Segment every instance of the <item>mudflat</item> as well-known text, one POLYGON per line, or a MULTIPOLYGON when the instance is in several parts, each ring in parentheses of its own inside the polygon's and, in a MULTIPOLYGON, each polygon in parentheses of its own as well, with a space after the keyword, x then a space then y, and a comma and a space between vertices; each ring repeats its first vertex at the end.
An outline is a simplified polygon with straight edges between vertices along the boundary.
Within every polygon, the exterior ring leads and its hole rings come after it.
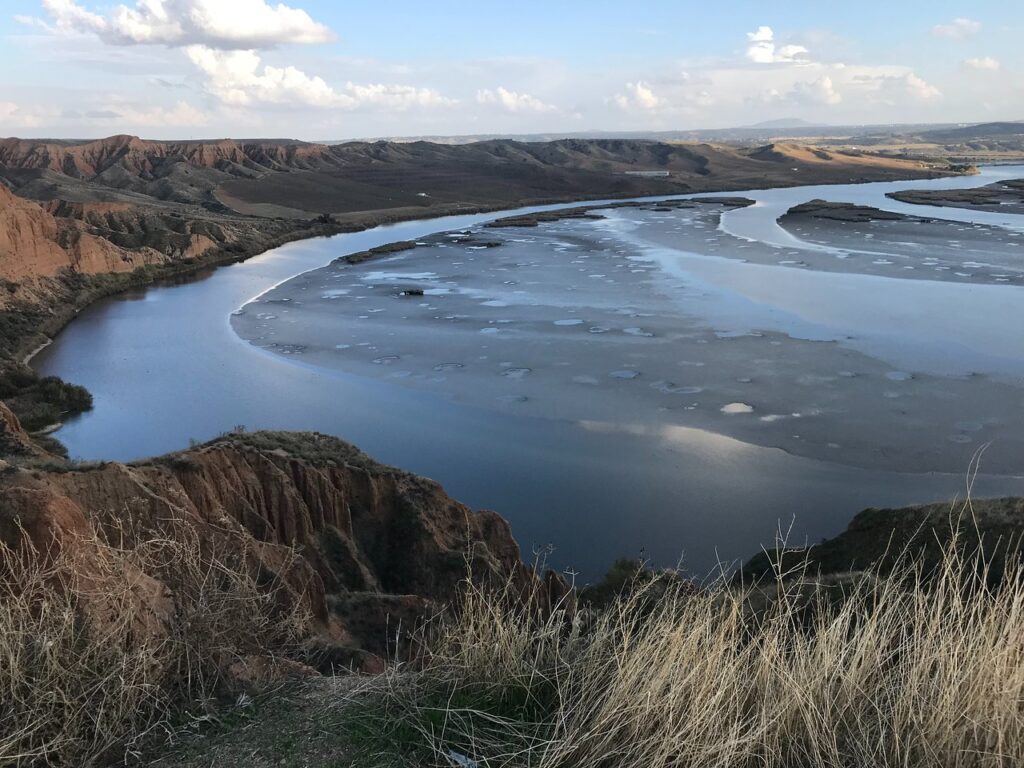
POLYGON ((1024 277, 1024 239, 990 227, 882 214, 849 216, 851 206, 808 209, 785 216, 782 223, 811 245, 795 251, 748 241, 718 231, 722 214, 738 206, 713 203, 593 209, 588 215, 548 220, 524 230, 517 221, 426 237, 406 250, 354 266, 345 259, 285 282, 234 313, 231 323, 240 336, 272 352, 301 362, 442 394, 473 407, 581 423, 591 430, 661 433, 694 427, 806 457, 875 469, 956 472, 965 469, 978 445, 996 442, 985 461, 988 471, 1015 472, 1024 449, 1018 417, 1024 398, 1020 385, 1024 362, 1001 365, 985 359, 999 352, 982 344, 956 361, 949 353, 930 355, 911 341, 949 302, 976 301, 980 295, 936 282, 985 284, 986 301, 1008 300, 1017 308, 999 316, 1024 316, 1024 295, 994 287, 1024 277), (920 316, 918 325, 867 318, 891 301, 920 316), (938 256, 932 240, 950 241, 938 256))
POLYGON ((927 190, 898 192, 890 194, 894 199, 913 204, 954 207, 1019 214, 1024 213, 1024 179, 1010 179, 992 184, 961 190, 927 190))

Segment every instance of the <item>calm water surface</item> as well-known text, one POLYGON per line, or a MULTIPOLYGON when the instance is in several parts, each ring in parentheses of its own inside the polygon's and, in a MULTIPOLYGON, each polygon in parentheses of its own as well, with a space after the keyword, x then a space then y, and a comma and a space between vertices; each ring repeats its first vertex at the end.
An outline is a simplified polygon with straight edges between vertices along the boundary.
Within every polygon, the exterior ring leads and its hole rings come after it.
MULTIPOLYGON (((231 313, 293 276, 321 267, 337 257, 388 242, 478 226, 493 214, 412 222, 288 245, 193 282, 156 287, 97 303, 83 312, 34 362, 40 371, 86 385, 95 397, 95 410, 67 423, 56 435, 80 458, 132 459, 178 449, 233 427, 316 430, 344 437, 380 460, 438 479, 452 495, 474 506, 495 509, 509 519, 524 551, 552 546, 551 562, 593 576, 617 556, 642 554, 664 565, 683 560, 692 571, 707 572, 718 562, 745 558, 786 528, 793 543, 836 534, 860 508, 937 500, 964 493, 964 471, 903 472, 786 451, 707 428, 607 407, 588 416, 499 408, 439 385, 418 387, 388 375, 271 352, 239 338, 231 327, 231 313)), ((705 299, 696 319, 721 335, 758 328, 796 344, 831 332, 850 353, 937 376, 981 372, 1011 393, 1018 392, 1024 359, 1018 330, 1024 315, 1024 290, 1015 285, 958 284, 750 263, 725 253, 632 242, 659 280, 700 287, 705 299), (943 349, 946 343, 957 349, 957 365, 943 349)), ((759 248, 782 248, 809 255, 831 247, 801 240, 775 221, 791 205, 818 197, 1019 230, 1019 218, 954 209, 907 206, 883 197, 894 189, 964 187, 1024 175, 1024 167, 987 168, 982 178, 742 192, 759 205, 723 214, 718 228, 719 248, 742 239, 759 248)), ((975 490, 978 494, 1024 493, 1024 480, 1006 475, 979 477, 975 490)), ((625 219, 608 218, 603 236, 626 242, 637 237, 625 219)), ((1007 420, 1020 417, 1021 394, 1007 420)), ((1001 465, 1012 465, 1017 457, 1002 454, 1001 465)))

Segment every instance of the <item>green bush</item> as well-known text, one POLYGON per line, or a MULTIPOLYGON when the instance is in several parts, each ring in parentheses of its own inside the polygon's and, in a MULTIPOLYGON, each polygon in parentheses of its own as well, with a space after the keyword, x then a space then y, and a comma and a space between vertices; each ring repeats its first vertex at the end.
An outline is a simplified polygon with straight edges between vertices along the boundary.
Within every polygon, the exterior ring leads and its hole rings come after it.
POLYGON ((0 396, 15 414, 25 429, 29 431, 39 430, 61 421, 66 417, 90 410, 94 404, 91 394, 82 386, 70 384, 57 377, 49 376, 41 378, 27 366, 13 365, 0 372, 0 396))

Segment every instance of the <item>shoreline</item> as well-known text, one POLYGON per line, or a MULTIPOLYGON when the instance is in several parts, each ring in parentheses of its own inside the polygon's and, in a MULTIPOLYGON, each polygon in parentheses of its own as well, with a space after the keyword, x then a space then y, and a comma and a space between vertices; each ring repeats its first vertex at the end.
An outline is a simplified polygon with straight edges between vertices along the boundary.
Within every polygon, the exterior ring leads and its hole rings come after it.
MULTIPOLYGON (((764 316, 741 323, 759 331, 755 334, 740 333, 729 341, 717 341, 707 330, 707 321, 693 320, 709 336, 697 343, 721 345, 717 364, 699 356, 702 347, 687 348, 675 340, 672 352, 690 360, 704 359, 704 371, 688 370, 685 374, 662 363, 656 350, 643 358, 643 341, 627 341, 631 346, 630 366, 616 364, 626 357, 604 359, 610 352, 591 355, 589 341, 574 349, 569 348, 571 329, 552 329, 551 325, 578 325, 585 333, 587 325, 597 324, 600 332, 618 327, 614 317, 603 317, 597 309, 546 313, 530 307, 548 306, 534 295, 519 309, 502 312, 498 300, 477 314, 472 305, 484 298, 510 301, 516 307, 516 300, 502 294, 501 278, 512 277, 503 267, 501 276, 491 275, 492 283, 481 277, 494 259, 489 256, 478 258, 474 278, 466 277, 470 267, 447 268, 443 264, 452 260, 460 264, 467 256, 472 262, 474 246, 491 237, 515 250, 518 237, 540 238, 544 243, 543 233, 499 233, 485 225, 473 228, 472 236, 455 228, 440 238, 425 237, 417 245, 426 249, 424 254, 418 249, 400 253, 384 252, 388 263, 369 267, 374 277, 365 279, 377 285, 359 287, 359 272, 344 278, 341 265, 354 259, 341 257, 319 268, 313 268, 292 279, 295 283, 282 288, 289 280, 281 281, 235 309, 230 320, 239 339, 291 364, 305 365, 320 370, 360 375, 370 379, 401 378, 411 389, 443 395, 486 409, 507 410, 508 404, 497 406, 491 384, 499 372, 493 363, 476 362, 485 359, 487 342, 492 337, 454 336, 487 323, 508 323, 499 327, 514 333, 545 334, 544 347, 556 351, 546 354, 521 348, 506 339, 500 359, 516 361, 514 371, 522 371, 522 379, 514 385, 523 402, 515 407, 517 413, 570 419, 596 419, 597 400, 610 412, 624 405, 610 400, 621 387, 632 386, 630 420, 639 423, 653 423, 659 420, 648 407, 663 406, 662 410, 679 409, 680 424, 764 447, 779 447, 792 455, 822 461, 835 461, 837 442, 843 442, 843 457, 837 464, 875 470, 887 468, 892 459, 873 447, 888 444, 883 430, 862 428, 856 419, 841 432, 847 439, 836 441, 827 427, 844 413, 855 405, 861 410, 883 391, 898 389, 885 397, 902 397, 900 414, 892 416, 912 423, 938 386, 943 392, 962 392, 965 387, 977 387, 983 384, 956 382, 944 384, 947 368, 923 358, 914 362, 886 357, 884 345, 865 351, 865 342, 841 342, 846 333, 851 340, 856 334, 848 328, 842 333, 833 329, 838 348, 813 346, 821 327, 809 332, 798 325, 795 332, 784 323, 775 326, 764 316), (813 393, 800 394, 799 377, 778 373, 758 375, 749 371, 749 361, 765 354, 763 347, 776 355, 784 348, 794 361, 803 361, 794 369, 802 373, 821 375, 822 380, 813 393), (407 305, 387 304, 406 287, 426 288, 439 298, 421 300, 450 302, 418 311, 416 301, 407 305), (633 369, 633 375, 651 383, 648 387, 621 384, 602 378, 618 366, 633 369), (721 416, 719 410, 731 403, 752 403, 758 415, 750 418, 721 416), (803 422, 800 429, 795 428, 791 418, 801 418, 806 410, 838 408, 838 401, 844 406, 826 418, 803 422), (359 323, 355 316, 367 312, 367 306, 390 308, 368 310, 383 313, 373 325, 386 323, 378 333, 359 323), (441 364, 441 377, 449 370, 460 370, 449 376, 449 384, 431 384, 431 365, 441 364), (679 397, 665 398, 678 381, 699 387, 680 387, 679 395, 692 395, 700 404, 679 397), (556 400, 572 390, 589 405, 577 407, 573 397, 564 402, 556 400), (330 289, 339 288, 337 294, 352 294, 366 303, 346 301, 330 289), (463 305, 457 297, 465 286, 473 300, 463 305), (468 349, 456 349, 445 346, 458 338, 468 349), (440 298, 445 291, 437 286, 453 286, 460 281, 447 298, 440 298), (429 250, 438 243, 457 250, 439 251, 429 250), (564 389, 548 389, 560 375, 564 389), (287 321, 274 318, 287 305, 287 321), (898 386, 887 382, 905 379, 915 383, 898 386), (588 320, 557 321, 567 316, 584 317, 588 320), (396 276, 391 282, 385 275, 389 272, 410 274, 396 276), (857 371, 857 375, 848 372, 837 380, 835 371, 857 371), (406 324, 397 326, 396 312, 406 324), (751 375, 759 381, 756 385, 749 385, 751 375), (659 381, 670 391, 658 389, 659 381), (900 373, 905 368, 914 374, 900 373)), ((836 285, 852 280, 869 288, 876 282, 897 300, 901 292, 909 292, 910 298, 930 295, 921 292, 934 290, 931 286, 922 286, 920 281, 935 282, 946 273, 920 267, 921 274, 905 272, 897 257, 885 262, 888 266, 874 266, 868 258, 865 264, 851 268, 858 258, 837 260, 829 256, 814 261, 815 252, 800 254, 813 268, 801 260, 799 268, 794 261, 778 261, 783 258, 792 259, 788 254, 766 248, 738 251, 726 242, 705 247, 716 249, 702 254, 715 257, 707 278, 723 272, 765 273, 758 281, 770 285, 769 273, 778 273, 780 282, 815 285, 815 292, 825 296, 836 285), (891 281, 897 278, 906 279, 917 277, 913 284, 891 281)), ((913 459, 912 464, 898 466, 901 474, 922 474, 937 471, 947 474, 959 474, 969 457, 960 457, 960 443, 968 442, 966 430, 950 422, 944 428, 941 413, 927 429, 933 433, 922 444, 938 446, 930 451, 912 452, 914 437, 893 438, 891 448, 898 443, 913 459), (947 435, 946 428, 957 447, 955 454, 942 450, 947 435)), ((630 274, 611 275, 609 263, 588 261, 589 271, 607 273, 616 279, 617 296, 629 306, 643 306, 646 320, 625 322, 643 326, 654 337, 664 339, 688 325, 678 319, 666 325, 651 297, 641 299, 628 293, 630 274)), ((589 227, 589 220, 598 216, 570 216, 570 230, 560 229, 558 237, 568 238, 593 260, 598 236, 589 227), (591 237, 589 246, 580 238, 591 237)), ((664 247, 680 248, 685 253, 700 251, 704 235, 715 227, 713 212, 707 212, 708 220, 691 233, 694 242, 673 243, 664 247)), ((1019 463, 1013 463, 1013 452, 1004 446, 1005 462, 993 462, 992 475, 1019 476, 1019 463)), ((985 402, 1005 402, 1008 397, 1005 378, 983 383, 990 395, 985 402)), ((497 220, 513 227, 518 222, 555 219, 558 210, 537 216, 520 216, 497 220)), ((963 423, 985 422, 983 408, 964 405, 963 423)), ((630 209, 618 215, 628 218, 658 217, 661 204, 638 206, 653 213, 634 215, 630 209)), ((529 260, 524 253, 516 251, 494 257, 502 264, 529 260)), ((996 288, 1000 293, 1006 286, 988 281, 980 274, 973 281, 989 287, 976 289, 991 294, 996 288)), ((657 248, 661 242, 657 230, 650 230, 651 239, 638 241, 637 248, 657 248)), ((615 349, 616 332, 602 337, 602 350, 615 349)), ((716 330, 731 330, 735 319, 724 320, 719 314, 716 330)), ((688 269, 701 275, 703 259, 695 255, 688 269)), ((585 209, 594 214, 611 215, 618 206, 585 209)), ((1002 436, 1003 427, 988 425, 985 434, 1002 436)), ((977 368, 981 361, 975 361, 961 376, 974 369, 992 373, 988 368, 977 368)), ((942 295, 965 288, 941 287, 942 295)), ((359 264, 373 249, 356 254, 359 264)), ((698 208, 686 200, 679 207, 698 208)), ((688 338, 697 332, 689 330, 682 334, 688 338)), ((735 206, 738 202, 735 197, 727 200, 735 206)), ((535 273, 531 279, 544 281, 535 273)), ((915 427, 912 435, 925 427, 915 427)), ((548 284, 560 284, 560 278, 548 284)), ((873 190, 867 197, 878 196, 873 190)), ((729 339, 729 332, 719 336, 729 339)), ((958 276, 955 281, 968 282, 958 276)), ((710 198, 697 198, 707 203, 710 198)))
MULTIPOLYGON (((316 430, 345 437, 386 463, 438 480, 473 507, 499 509, 511 520, 525 547, 551 542, 567 561, 584 556, 595 569, 598 558, 573 535, 580 513, 568 512, 555 524, 534 512, 549 507, 602 510, 602 539, 622 537, 632 552, 659 539, 633 526, 626 530, 610 511, 628 505, 636 488, 649 484, 648 498, 652 508, 674 510, 678 498, 718 499, 750 524, 749 540, 726 552, 730 560, 757 548, 762 527, 769 541, 778 516, 785 518, 795 509, 812 510, 805 532, 810 541, 835 533, 858 510, 873 505, 900 506, 952 497, 963 490, 962 465, 949 466, 953 476, 913 478, 839 470, 834 466, 798 465, 781 451, 717 452, 717 444, 693 440, 679 446, 682 453, 661 451, 653 440, 599 433, 587 436, 557 424, 534 429, 532 420, 494 419, 476 409, 451 406, 356 377, 338 376, 328 387, 320 374, 301 366, 267 364, 257 358, 227 327, 231 311, 273 282, 326 265, 341 254, 363 250, 387 241, 418 239, 431 232, 472 230, 491 217, 481 215, 422 222, 291 246, 224 273, 215 281, 199 280, 148 295, 133 291, 125 301, 103 302, 37 360, 40 370, 83 382, 97 393, 97 409, 56 435, 82 460, 131 460, 181 449, 190 439, 205 440, 241 424, 251 428, 316 430), (596 477, 593 467, 620 466, 623 445, 649 461, 607 480, 596 477), (743 463, 746 488, 727 488, 716 478, 727 454, 743 463), (756 485, 778 490, 780 502, 770 504, 746 491, 756 485), (164 414, 146 415, 153 402, 165 402, 164 414), (483 454, 496 433, 503 436, 493 453, 483 454), (530 444, 547 446, 534 458, 527 458, 530 444), (225 382, 249 382, 244 388, 216 383, 221 376, 225 382), (93 332, 107 323, 109 317, 111 334, 93 332), (167 334, 169 346, 149 343, 167 334), (505 479, 486 479, 500 467, 505 479), (788 484, 787 477, 802 477, 799 487, 788 484), (123 368, 124 350, 133 350, 123 368), (650 485, 656 475, 668 482, 650 485), (688 470, 671 469, 682 461, 688 470)), ((671 541, 729 542, 728 519, 711 522, 686 513, 676 517, 671 541)), ((985 495, 1019 493, 1019 484, 981 483, 976 490, 985 495)), ((416 271, 400 252, 389 267, 368 265, 370 270, 416 271)), ((833 199, 846 199, 847 194, 875 198, 878 186, 834 192, 833 199)), ((493 251, 470 252, 480 263, 503 262, 506 258, 493 251)), ((769 340, 723 340, 729 346, 768 344, 769 340)), ((657 556, 666 563, 680 556, 674 548, 657 556)), ((795 198, 816 196, 801 189, 780 194, 795 198)), ((451 355, 436 348, 428 353, 446 361, 451 355)), ((526 382, 542 381, 540 366, 526 382)), ((448 251, 451 261, 460 262, 462 252, 448 251)), ((270 312, 295 311, 285 303, 270 312)), ((613 387, 634 386, 611 379, 613 387)), ((561 279, 547 285, 557 292, 561 279)), ((488 240, 488 229, 474 237, 488 240)), ((948 179, 925 184, 945 186, 948 179)))
POLYGON ((23 365, 31 367, 31 360, 42 351, 53 343, 53 339, 49 338, 27 354, 21 361, 23 365))
MULTIPOLYGON (((76 300, 70 314, 39 332, 48 338, 36 348, 25 352, 25 347, 16 347, 16 355, 24 355, 31 359, 52 342, 56 335, 84 309, 100 299, 113 297, 130 290, 152 286, 168 279, 191 276, 205 269, 215 269, 248 260, 290 243, 370 230, 387 225, 444 218, 450 216, 498 213, 516 210, 520 208, 559 205, 586 208, 588 200, 600 205, 603 201, 619 201, 638 200, 653 201, 707 194, 733 194, 744 191, 807 186, 835 186, 851 184, 868 184, 892 179, 855 179, 830 182, 803 183, 799 180, 760 184, 749 184, 742 187, 710 185, 705 189, 641 197, 623 195, 597 199, 581 196, 542 198, 531 201, 520 201, 515 205, 458 204, 435 209, 431 212, 402 210, 400 214, 389 214, 389 208, 351 214, 333 215, 331 224, 320 224, 329 231, 315 232, 298 229, 259 248, 224 255, 202 256, 191 259, 186 263, 170 264, 155 268, 142 267, 127 273, 101 273, 87 278, 122 277, 126 284, 108 290, 102 289, 82 303, 76 300), (138 275, 147 269, 163 273, 147 278, 138 275)), ((940 178, 955 178, 977 174, 976 169, 971 173, 943 172, 936 169, 929 169, 919 177, 897 179, 909 182, 940 178)), ((45 309, 53 311, 53 307, 39 305, 45 309)), ((316 220, 306 220, 314 225, 316 220)))
MULTIPOLYGON (((549 207, 556 210, 575 211, 597 206, 616 206, 635 201, 639 204, 708 195, 728 195, 747 190, 806 187, 803 179, 786 178, 768 182, 737 181, 708 183, 701 189, 638 197, 622 195, 596 199, 579 195, 517 202, 514 207, 504 204, 449 204, 428 209, 384 209, 305 220, 290 231, 264 239, 258 236, 215 249, 212 253, 181 262, 140 268, 126 273, 101 273, 76 280, 73 275, 55 279, 48 300, 7 310, 7 316, 13 319, 6 357, 28 377, 41 378, 32 363, 83 310, 99 300, 181 279, 190 280, 206 271, 212 274, 217 268, 243 262, 291 243, 367 231, 395 224, 430 221, 447 217, 510 213, 520 209, 549 207)), ((974 175, 976 170, 969 174, 929 168, 897 181, 909 182, 974 175)), ((851 181, 837 179, 824 185, 867 184, 892 180, 866 178, 862 175, 851 181)), ((47 450, 63 452, 63 447, 55 437, 39 435, 47 450)), ((66 389, 78 389, 91 398, 87 390, 61 379, 60 384, 66 389)), ((29 397, 46 401, 47 395, 40 392, 29 397)), ((63 415, 74 415, 83 411, 63 410, 63 415)), ((36 393, 35 385, 30 385, 29 392, 36 393)))

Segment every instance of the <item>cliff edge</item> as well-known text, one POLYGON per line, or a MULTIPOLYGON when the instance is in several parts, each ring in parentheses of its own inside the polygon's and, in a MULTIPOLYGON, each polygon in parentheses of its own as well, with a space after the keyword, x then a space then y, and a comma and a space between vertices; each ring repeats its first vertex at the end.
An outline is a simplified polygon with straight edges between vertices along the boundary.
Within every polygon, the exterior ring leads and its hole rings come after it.
MULTIPOLYGON (((378 463, 339 439, 316 433, 232 433, 187 451, 137 463, 103 463, 82 465, 17 458, 0 468, 0 542, 14 547, 28 538, 38 551, 53 556, 67 546, 81 546, 81 531, 94 531, 107 542, 129 529, 143 536, 162 536, 169 526, 187 525, 204 542, 222 541, 236 550, 254 553, 256 567, 285 579, 311 612, 327 663, 373 667, 412 631, 420 617, 453 600, 466 576, 477 582, 507 583, 529 595, 543 584, 523 562, 508 524, 497 513, 473 510, 449 497, 438 483, 378 463)), ((10 440, 25 440, 16 423, 4 418, 4 428, 10 440)), ((566 590, 556 577, 548 577, 547 586, 559 598, 566 590)))

